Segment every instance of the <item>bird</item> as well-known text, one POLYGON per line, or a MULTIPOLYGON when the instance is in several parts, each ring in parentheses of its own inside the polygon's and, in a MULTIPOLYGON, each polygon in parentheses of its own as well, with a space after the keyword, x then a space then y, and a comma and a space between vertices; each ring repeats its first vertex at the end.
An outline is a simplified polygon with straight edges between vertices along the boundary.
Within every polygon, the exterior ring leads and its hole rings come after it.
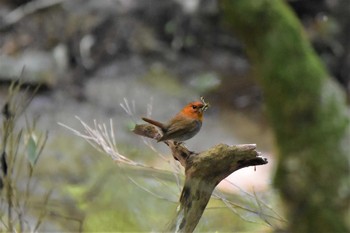
POLYGON ((202 97, 202 102, 196 101, 189 103, 178 113, 165 124, 158 121, 143 117, 142 118, 144 121, 158 127, 162 131, 163 135, 158 139, 158 142, 169 140, 173 140, 178 142, 182 142, 187 140, 191 138, 197 134, 201 128, 203 120, 203 112, 209 107, 208 103, 205 103, 202 97))

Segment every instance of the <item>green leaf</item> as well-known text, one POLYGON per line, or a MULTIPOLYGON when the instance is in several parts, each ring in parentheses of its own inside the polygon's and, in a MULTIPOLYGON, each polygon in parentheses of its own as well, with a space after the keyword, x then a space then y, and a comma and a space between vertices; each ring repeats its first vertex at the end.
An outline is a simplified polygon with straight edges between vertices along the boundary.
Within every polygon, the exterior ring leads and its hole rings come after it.
POLYGON ((32 134, 31 134, 29 138, 28 137, 27 146, 27 156, 30 163, 32 167, 36 164, 38 158, 37 147, 37 143, 36 136, 32 134))

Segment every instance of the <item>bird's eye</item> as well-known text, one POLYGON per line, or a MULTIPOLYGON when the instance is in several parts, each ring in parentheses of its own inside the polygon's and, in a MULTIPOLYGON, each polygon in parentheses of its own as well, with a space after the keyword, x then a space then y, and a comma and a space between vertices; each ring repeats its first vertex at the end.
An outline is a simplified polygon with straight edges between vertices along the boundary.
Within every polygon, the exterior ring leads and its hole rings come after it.
POLYGON ((197 109, 197 106, 196 105, 192 105, 193 110, 194 109, 197 109))

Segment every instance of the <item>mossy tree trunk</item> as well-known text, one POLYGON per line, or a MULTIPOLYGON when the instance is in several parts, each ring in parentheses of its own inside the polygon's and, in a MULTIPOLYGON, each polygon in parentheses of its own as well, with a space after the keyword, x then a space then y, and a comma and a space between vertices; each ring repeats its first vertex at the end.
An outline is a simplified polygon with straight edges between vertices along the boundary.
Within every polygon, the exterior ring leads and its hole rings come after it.
POLYGON ((279 159, 277 171, 275 178, 275 185, 279 189, 288 209, 288 225, 285 229, 289 232, 350 232, 348 219, 350 206, 349 167, 350 144, 349 127, 349 117, 343 93, 331 78, 310 45, 298 20, 283 0, 220 0, 225 20, 234 30, 245 45, 247 54, 251 60, 254 72, 262 86, 270 121, 276 136, 276 142, 279 152, 279 159))

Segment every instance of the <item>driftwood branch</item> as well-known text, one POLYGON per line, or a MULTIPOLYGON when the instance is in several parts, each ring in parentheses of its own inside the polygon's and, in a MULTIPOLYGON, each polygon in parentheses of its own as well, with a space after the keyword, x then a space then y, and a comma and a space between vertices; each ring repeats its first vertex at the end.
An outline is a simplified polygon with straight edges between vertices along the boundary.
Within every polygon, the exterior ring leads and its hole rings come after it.
MULTIPOLYGON (((193 232, 201 217, 215 187, 226 177, 237 170, 245 167, 261 165, 267 164, 267 159, 260 157, 260 153, 256 151, 256 145, 252 144, 244 145, 229 146, 224 144, 220 144, 200 153, 191 152, 183 145, 169 140, 164 142, 170 148, 175 159, 178 160, 185 169, 185 182, 180 199, 180 204, 176 217, 168 230, 175 232, 193 232)), ((160 139, 161 135, 155 126, 147 124, 144 124, 135 126, 134 133, 143 136, 155 139, 160 139)))

